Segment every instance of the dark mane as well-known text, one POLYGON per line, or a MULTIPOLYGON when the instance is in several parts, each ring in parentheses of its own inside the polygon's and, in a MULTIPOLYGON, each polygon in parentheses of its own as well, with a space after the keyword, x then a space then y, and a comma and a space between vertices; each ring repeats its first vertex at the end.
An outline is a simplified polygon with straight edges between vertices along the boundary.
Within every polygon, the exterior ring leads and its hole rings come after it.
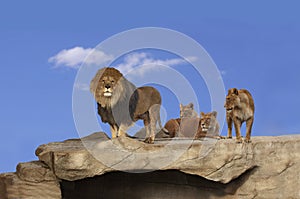
POLYGON ((154 87, 146 86, 137 88, 129 81, 115 68, 104 68, 99 70, 91 82, 90 89, 97 103, 98 109, 98 114, 100 115, 102 122, 107 123, 111 126, 111 132, 113 138, 120 136, 126 135, 126 131, 133 123, 140 119, 144 120, 144 124, 148 133, 145 142, 150 143, 154 142, 156 127, 157 122, 161 128, 160 115, 161 97, 159 92, 154 87))

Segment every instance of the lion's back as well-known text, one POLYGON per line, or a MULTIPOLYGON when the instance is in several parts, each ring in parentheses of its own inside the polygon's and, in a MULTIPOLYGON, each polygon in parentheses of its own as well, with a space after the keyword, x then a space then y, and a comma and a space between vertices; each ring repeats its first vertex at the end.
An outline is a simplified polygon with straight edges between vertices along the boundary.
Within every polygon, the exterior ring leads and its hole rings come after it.
POLYGON ((129 107, 132 118, 136 115, 144 114, 146 112, 153 106, 158 105, 160 106, 162 101, 161 98, 161 96, 158 90, 153 87, 147 86, 143 86, 145 87, 140 87, 135 90, 132 95, 129 102, 129 107))
POLYGON ((200 118, 196 117, 192 118, 182 118, 181 120, 179 132, 179 137, 184 137, 193 138, 197 134, 199 127, 200 118))
POLYGON ((179 118, 175 119, 171 119, 167 121, 164 127, 164 132, 165 130, 168 135, 169 133, 169 137, 172 138, 176 136, 179 130, 180 123, 181 119, 179 118))
POLYGON ((246 108, 247 109, 251 109, 249 110, 244 110, 246 111, 250 111, 254 112, 255 106, 254 107, 254 102, 253 98, 251 94, 248 90, 244 89, 241 89, 237 92, 239 92, 239 97, 240 95, 241 102, 243 102, 247 105, 246 108))

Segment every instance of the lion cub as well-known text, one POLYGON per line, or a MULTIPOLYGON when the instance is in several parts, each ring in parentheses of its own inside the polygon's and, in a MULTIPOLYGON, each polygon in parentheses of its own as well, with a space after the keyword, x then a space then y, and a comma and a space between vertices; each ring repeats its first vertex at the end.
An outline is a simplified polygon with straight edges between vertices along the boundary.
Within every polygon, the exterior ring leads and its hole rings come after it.
POLYGON ((248 91, 244 89, 239 90, 235 88, 232 88, 228 90, 228 95, 227 93, 225 104, 224 106, 226 110, 226 117, 228 128, 228 138, 232 138, 232 123, 234 123, 236 135, 237 143, 241 143, 242 142, 241 131, 240 129, 243 122, 246 122, 246 135, 245 142, 247 143, 251 142, 250 139, 251 135, 251 131, 254 119, 254 101, 249 91, 248 91))

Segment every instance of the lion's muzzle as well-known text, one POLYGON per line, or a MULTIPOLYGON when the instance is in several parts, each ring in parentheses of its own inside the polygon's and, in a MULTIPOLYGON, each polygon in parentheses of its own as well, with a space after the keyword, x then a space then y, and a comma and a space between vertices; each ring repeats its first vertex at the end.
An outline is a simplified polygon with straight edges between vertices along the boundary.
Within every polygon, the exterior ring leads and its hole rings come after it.
POLYGON ((109 87, 105 86, 103 94, 104 97, 111 97, 112 96, 112 92, 111 87, 109 87))
POLYGON ((112 93, 110 92, 104 92, 103 96, 104 95, 106 97, 111 97, 112 95, 112 93))

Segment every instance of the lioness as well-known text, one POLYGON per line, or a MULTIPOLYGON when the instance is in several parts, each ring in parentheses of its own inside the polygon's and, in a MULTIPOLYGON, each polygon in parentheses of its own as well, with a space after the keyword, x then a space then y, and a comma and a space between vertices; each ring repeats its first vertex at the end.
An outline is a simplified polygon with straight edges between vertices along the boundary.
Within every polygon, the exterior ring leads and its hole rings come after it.
POLYGON ((186 118, 198 117, 198 115, 196 111, 194 109, 194 104, 192 103, 190 103, 186 105, 184 105, 180 103, 180 118, 188 117, 186 118))
MULTIPOLYGON (((162 129, 166 135, 168 133, 168 137, 172 138, 176 136, 187 137, 193 137, 193 135, 189 135, 192 133, 190 132, 196 132, 191 130, 189 131, 188 132, 187 127, 195 126, 198 125, 199 120, 197 112, 194 110, 194 106, 192 102, 186 105, 184 105, 180 103, 180 118, 172 119, 168 120, 163 129, 162 129)), ((199 128, 198 127, 198 126, 194 128, 195 129, 199 128)))
POLYGON ((109 67, 100 69, 90 83, 90 90, 97 102, 98 110, 98 114, 100 115, 102 122, 109 123, 111 130, 112 138, 117 138, 115 137, 126 135, 126 131, 133 123, 140 119, 143 119, 146 130, 146 136, 145 143, 154 143, 156 127, 157 122, 161 126, 160 115, 161 97, 159 92, 155 88, 147 86, 137 88, 122 75, 117 69, 109 67))
POLYGON ((211 112, 206 114, 203 112, 200 113, 201 117, 200 118, 199 127, 196 135, 195 136, 196 139, 204 137, 216 138, 218 139, 222 138, 224 137, 220 136, 219 128, 220 130, 219 124, 217 120, 217 112, 215 111, 211 112))
POLYGON ((246 135, 245 142, 250 143, 251 131, 254 119, 254 101, 251 95, 247 90, 243 89, 239 90, 235 88, 232 88, 228 90, 228 93, 226 97, 226 101, 224 106, 226 110, 226 116, 228 127, 228 138, 232 138, 232 122, 234 123, 236 135, 237 143, 241 143, 242 141, 241 133, 240 129, 243 122, 246 122, 246 135))

